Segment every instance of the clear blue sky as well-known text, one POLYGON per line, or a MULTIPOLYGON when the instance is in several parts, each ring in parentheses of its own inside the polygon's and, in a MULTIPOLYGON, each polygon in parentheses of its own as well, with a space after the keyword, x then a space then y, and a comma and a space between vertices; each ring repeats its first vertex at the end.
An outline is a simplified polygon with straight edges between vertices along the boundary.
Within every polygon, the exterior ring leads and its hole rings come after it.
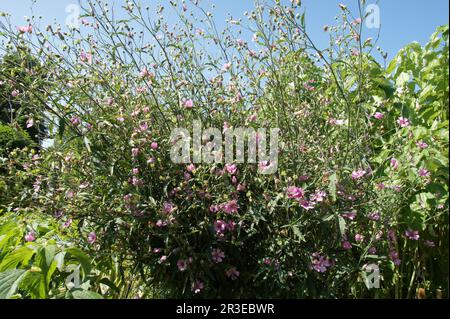
MULTIPOLYGON (((381 35, 378 45, 389 54, 390 59, 403 46, 413 41, 417 41, 422 44, 426 43, 429 37, 437 26, 448 23, 449 5, 448 0, 380 0, 379 5, 380 9, 381 35)), ((302 0, 307 12, 307 26, 312 37, 319 46, 323 48, 327 46, 327 38, 322 30, 324 24, 333 24, 334 18, 339 12, 338 3, 346 4, 351 9, 355 9, 356 0, 302 0)), ((235 18, 243 17, 244 10, 250 11, 253 6, 253 0, 202 0, 203 5, 207 6, 212 3, 216 4, 216 17, 219 27, 229 13, 235 18)), ((78 0, 37 0, 35 7, 35 14, 43 16, 47 22, 55 20, 63 24, 68 14, 65 10, 67 5, 78 3, 78 0)), ((23 24, 24 15, 30 16, 30 0, 0 0, 0 11, 5 11, 13 14, 13 24, 23 24)), ((167 3, 169 0, 141 0, 145 3, 167 3)), ((366 37, 371 36, 375 38, 377 31, 366 29, 366 37)), ((367 0, 367 3, 374 3, 374 0, 367 0)), ((123 0, 116 0, 118 4, 123 0)))

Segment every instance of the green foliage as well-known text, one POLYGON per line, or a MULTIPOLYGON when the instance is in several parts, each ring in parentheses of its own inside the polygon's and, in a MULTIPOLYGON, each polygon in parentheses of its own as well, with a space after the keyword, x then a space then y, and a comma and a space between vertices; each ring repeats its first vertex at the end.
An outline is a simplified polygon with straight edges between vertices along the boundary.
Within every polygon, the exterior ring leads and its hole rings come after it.
POLYGON ((0 155, 5 155, 5 153, 16 148, 23 148, 32 145, 33 143, 28 134, 28 133, 20 129, 16 129, 12 127, 5 125, 0 124, 0 155))

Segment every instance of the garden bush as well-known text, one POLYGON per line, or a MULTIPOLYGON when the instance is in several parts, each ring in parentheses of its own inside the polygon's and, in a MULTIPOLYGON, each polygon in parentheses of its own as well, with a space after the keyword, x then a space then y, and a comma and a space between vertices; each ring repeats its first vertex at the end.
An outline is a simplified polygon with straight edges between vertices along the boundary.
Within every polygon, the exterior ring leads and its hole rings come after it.
MULTIPOLYGON (((249 22, 230 20, 221 34, 214 24, 212 15, 194 1, 169 4, 180 23, 170 26, 162 15, 152 22, 147 9, 131 0, 122 8, 128 19, 115 20, 106 2, 89 1, 80 28, 65 32, 53 25, 41 31, 35 23, 30 33, 2 29, 7 50, 17 50, 17 46, 29 46, 51 76, 31 83, 16 82, 21 98, 28 99, 50 114, 53 145, 37 154, 21 155, 20 161, 27 169, 18 172, 25 182, 10 196, 1 197, 0 206, 17 211, 30 210, 69 227, 72 241, 100 265, 114 256, 119 272, 138 275, 140 296, 238 298, 244 297, 317 298, 414 297, 421 287, 434 297, 437 290, 448 296, 448 26, 439 27, 426 46, 414 43, 401 50, 385 69, 373 55, 373 40, 362 38, 363 14, 356 20, 345 6, 341 6, 340 25, 325 27, 331 38, 330 48, 319 51, 305 30, 304 10, 297 0, 285 5, 276 0, 272 5, 258 4, 247 15, 249 22), (185 127, 190 131, 198 120, 204 128, 215 127, 223 132, 236 127, 280 128, 278 166, 276 174, 261 174, 271 163, 175 163, 170 159, 174 127, 185 127), (379 289, 368 289, 365 283, 366 266, 377 266, 382 276, 379 289), (243 40, 249 29, 253 43, 243 40)), ((210 146, 209 136, 201 140, 203 150, 210 146)), ((31 293, 31 297, 48 297, 48 288, 41 294, 31 293)), ((89 291, 106 294, 98 285, 89 291)), ((9 177, 18 168, 8 165, 9 177)))

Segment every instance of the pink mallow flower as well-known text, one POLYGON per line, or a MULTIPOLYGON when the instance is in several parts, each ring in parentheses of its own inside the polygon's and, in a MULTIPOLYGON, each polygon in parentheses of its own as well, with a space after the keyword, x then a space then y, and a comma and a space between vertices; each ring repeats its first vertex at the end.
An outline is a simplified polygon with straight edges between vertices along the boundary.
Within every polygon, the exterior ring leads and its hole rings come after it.
POLYGON ((352 247, 351 243, 347 241, 344 241, 342 244, 343 249, 348 250, 350 250, 352 247))
POLYGON ((187 99, 182 102, 183 107, 190 109, 193 108, 194 104, 193 100, 191 99, 187 99))
POLYGON ((403 117, 399 117, 397 121, 398 125, 403 128, 409 126, 410 124, 409 119, 403 117))
POLYGON ((26 26, 21 26, 17 27, 17 30, 21 33, 29 33, 31 34, 33 30, 33 27, 30 25, 26 26))
POLYGON ((31 242, 35 240, 36 238, 36 233, 33 231, 29 232, 24 236, 26 237, 24 237, 26 242, 31 242))
POLYGON ((390 163, 391 167, 395 170, 397 169, 399 164, 398 163, 397 159, 395 158, 391 158, 390 163))
POLYGON ((351 175, 352 179, 356 180, 360 179, 365 176, 367 172, 365 170, 359 169, 361 170, 353 171, 351 175))
POLYGON ((237 169, 236 165, 232 164, 226 164, 225 166, 225 170, 231 175, 232 175, 236 174, 237 170, 237 169))
POLYGON ((298 199, 304 197, 305 194, 303 189, 295 186, 291 186, 287 188, 287 194, 288 198, 293 199, 298 199))
POLYGON ((93 244, 94 244, 97 238, 96 234, 95 232, 91 232, 90 234, 89 232, 87 239, 88 243, 93 244))
POLYGON ((179 270, 180 271, 182 272, 186 270, 187 268, 187 264, 186 260, 181 259, 177 261, 177 266, 179 270))
POLYGON ((192 285, 191 290, 192 290, 194 294, 198 294, 199 293, 204 289, 204 285, 202 281, 196 280, 196 281, 192 283, 192 285))
POLYGON ((374 115, 374 118, 378 120, 380 120, 384 118, 384 114, 380 112, 376 112, 374 115))
POLYGON ((224 252, 219 249, 213 249, 211 255, 212 255, 212 259, 214 263, 221 263, 225 257, 225 256, 224 252))
POLYGON ((232 200, 230 201, 225 203, 221 205, 221 209, 226 213, 229 214, 233 213, 237 213, 239 208, 239 206, 237 202, 237 200, 232 200))
POLYGON ((422 141, 418 141, 416 144, 419 148, 424 149, 428 147, 428 144, 422 141))
POLYGON ((406 229, 405 235, 408 239, 413 240, 419 240, 420 236, 419 235, 419 231, 408 229, 407 231, 406 229))
POLYGON ((419 168, 418 175, 421 177, 426 177, 430 176, 430 172, 426 169, 425 168, 421 168, 420 170, 419 168))
POLYGON ((235 267, 232 267, 228 269, 225 272, 226 276, 232 280, 236 280, 239 276, 240 274, 235 267))

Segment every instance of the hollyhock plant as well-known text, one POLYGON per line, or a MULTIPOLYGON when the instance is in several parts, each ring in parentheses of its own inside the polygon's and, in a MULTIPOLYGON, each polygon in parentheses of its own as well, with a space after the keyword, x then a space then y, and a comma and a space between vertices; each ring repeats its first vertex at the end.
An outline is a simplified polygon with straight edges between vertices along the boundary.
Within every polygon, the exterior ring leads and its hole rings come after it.
MULTIPOLYGON (((19 252, 32 254, 28 261, 12 267, 27 274, 39 264, 40 251, 53 254, 63 263, 81 267, 90 284, 82 294, 110 298, 127 297, 210 298, 412 298, 423 283, 430 292, 440 288, 446 297, 448 271, 438 262, 448 256, 447 234, 448 182, 448 143, 447 106, 448 26, 439 27, 428 45, 410 44, 385 66, 373 53, 381 53, 381 60, 386 60, 384 49, 373 50, 374 41, 364 40, 361 28, 367 18, 354 11, 354 6, 333 7, 340 16, 334 25, 323 20, 330 46, 319 49, 301 18, 306 13, 308 4, 301 1, 272 1, 250 9, 242 21, 235 13, 218 29, 214 12, 199 1, 166 1, 145 10, 132 0, 113 8, 93 0, 81 10, 81 29, 60 27, 55 22, 40 28, 37 16, 25 19, 29 29, 19 30, 0 14, 0 38, 5 45, 2 49, 0 90, 6 102, 0 127, 0 239, 12 236, 0 254, 0 266, 19 252), (368 289, 361 280, 359 265, 376 264, 384 278, 380 289, 368 289), (29 244, 23 240, 32 227, 40 232, 29 244), (116 289, 105 289, 105 279, 112 280, 116 289), (422 274, 426 281, 416 281, 417 274, 422 274), (229 145, 234 157, 225 156, 229 145)), ((28 274, 10 295, 27 299, 80 297, 81 291, 66 288, 62 274, 57 269, 40 289, 27 289, 28 274)))

